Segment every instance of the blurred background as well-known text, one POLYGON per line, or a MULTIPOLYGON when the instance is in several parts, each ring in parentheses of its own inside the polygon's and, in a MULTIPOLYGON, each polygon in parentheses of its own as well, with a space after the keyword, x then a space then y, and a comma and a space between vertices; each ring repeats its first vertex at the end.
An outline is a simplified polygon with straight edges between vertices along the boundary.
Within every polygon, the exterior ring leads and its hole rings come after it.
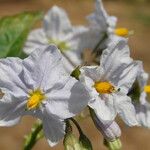
MULTIPOLYGON (((126 27, 131 30, 134 30, 134 35, 130 37, 129 44, 130 44, 131 52, 133 58, 143 60, 145 69, 150 74, 150 66, 149 68, 150 62, 150 0, 104 0, 104 4, 106 9, 110 15, 114 15, 118 17, 118 27, 126 27)), ((11 15, 18 13, 29 10, 42 10, 45 12, 54 5, 60 6, 66 9, 73 24, 77 25, 78 24, 87 24, 85 17, 87 15, 94 10, 94 0, 0 0, 0 16, 11 15)), ((29 116, 23 118, 20 124, 13 127, 7 128, 0 128, 0 150, 21 150, 23 143, 23 138, 25 134, 29 133, 31 127, 35 120, 29 116)), ((131 128, 127 127, 123 122, 119 120, 120 125, 122 130, 122 134, 121 138, 123 143, 123 150, 150 150, 150 129, 136 128, 138 127, 131 128)), ((88 136, 91 140, 94 148, 94 150, 107 150, 103 145, 103 138, 101 134, 97 130, 94 126, 90 118, 85 120, 80 123, 83 130, 88 136)), ((51 149, 45 139, 41 139, 33 149, 34 150, 63 150, 62 142, 55 147, 51 149)))

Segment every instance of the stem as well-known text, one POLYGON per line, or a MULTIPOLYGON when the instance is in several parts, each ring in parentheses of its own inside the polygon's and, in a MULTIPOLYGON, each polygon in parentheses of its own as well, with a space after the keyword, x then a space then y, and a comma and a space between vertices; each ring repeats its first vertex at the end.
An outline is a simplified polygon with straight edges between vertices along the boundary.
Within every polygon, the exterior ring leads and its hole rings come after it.
POLYGON ((66 121, 66 134, 72 133, 72 127, 68 119, 66 121))
POLYGON ((38 135, 42 129, 43 128, 42 124, 39 124, 34 130, 33 132, 32 130, 31 136, 29 140, 29 142, 28 140, 24 147, 24 150, 31 150, 34 146, 38 140, 38 135))
POLYGON ((80 134, 83 134, 82 130, 76 120, 72 118, 69 119, 74 123, 78 130, 80 134))
POLYGON ((89 107, 88 106, 90 114, 93 121, 94 123, 94 118, 93 120, 94 114, 95 116, 94 110, 89 107))
POLYGON ((75 119, 71 118, 69 119, 74 123, 78 130, 80 135, 79 138, 79 142, 83 148, 84 149, 89 150, 93 150, 92 145, 89 139, 88 138, 83 132, 78 123, 75 119))

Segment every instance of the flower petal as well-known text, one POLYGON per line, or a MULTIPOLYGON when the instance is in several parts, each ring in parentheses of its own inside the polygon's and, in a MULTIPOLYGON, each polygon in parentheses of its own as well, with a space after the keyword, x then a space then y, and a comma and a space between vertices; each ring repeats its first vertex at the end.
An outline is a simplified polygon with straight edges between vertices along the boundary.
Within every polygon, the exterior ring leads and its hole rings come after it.
POLYGON ((95 12, 88 16, 87 18, 89 21, 91 25, 91 26, 95 27, 97 26, 101 32, 107 32, 109 30, 113 30, 115 27, 117 22, 117 18, 113 16, 109 16, 104 8, 102 1, 103 0, 96 0, 95 3, 95 12), (113 29, 110 29, 111 28, 113 29))
POLYGON ((132 85, 136 77, 139 65, 139 62, 134 62, 130 57, 129 47, 127 45, 127 40, 120 38, 120 40, 114 43, 111 43, 108 48, 109 49, 104 50, 102 54, 100 63, 105 73, 104 74, 104 80, 106 80, 111 81, 116 87, 117 85, 119 89, 120 87, 122 91, 123 92, 127 93, 129 88, 131 88, 132 85))
POLYGON ((29 54, 37 48, 45 44, 48 44, 48 40, 45 33, 43 29, 36 29, 32 31, 31 31, 29 35, 26 43, 25 44, 23 51, 27 54, 29 54))
POLYGON ((134 126, 139 125, 137 120, 136 115, 135 109, 132 103, 130 98, 124 94, 120 93, 116 93, 118 94, 114 94, 115 102, 115 106, 118 113, 127 125, 132 126, 134 126))
POLYGON ((137 118, 140 125, 144 127, 150 128, 150 104, 147 102, 144 103, 146 104, 137 104, 135 105, 136 113, 137 118))
POLYGON ((62 60, 61 54, 57 48, 53 45, 49 45, 51 46, 47 46, 39 47, 39 49, 35 50, 29 57, 24 60, 23 61, 23 68, 22 77, 25 83, 33 89, 41 88, 44 90, 50 89, 54 85, 56 81, 58 81, 58 83, 61 78, 67 78, 66 75, 67 74, 62 65, 62 63, 61 58, 62 60), (35 87, 32 87, 33 86, 35 87))
POLYGON ((16 97, 25 96, 27 92, 27 88, 26 87, 20 78, 19 75, 21 73, 22 69, 22 60, 18 58, 8 58, 4 59, 0 59, 0 87, 2 90, 3 93, 8 92, 15 96, 16 97))
POLYGON ((49 114, 53 114, 63 119, 69 118, 74 116, 82 111, 87 105, 89 100, 89 96, 87 91, 83 85, 78 81, 71 77, 69 78, 68 78, 67 82, 64 82, 64 85, 61 87, 60 88, 51 90, 50 93, 47 94, 47 96, 49 99, 47 105, 46 103, 46 108, 49 113, 49 114))
POLYGON ((96 0, 95 3, 95 12, 87 17, 87 19, 88 19, 90 23, 94 25, 94 24, 99 26, 99 27, 103 32, 105 30, 106 32, 107 28, 107 16, 108 16, 104 8, 101 0, 96 0))
POLYGON ((44 19, 44 28, 45 32, 47 35, 47 37, 51 39, 51 38, 59 40, 59 39, 62 40, 66 35, 67 34, 71 32, 72 32, 72 27, 69 19, 66 12, 63 9, 56 6, 53 6, 52 9, 50 9, 44 19))
MULTIPOLYGON (((134 62, 125 67, 123 71, 119 72, 119 71, 118 69, 118 80, 116 76, 116 81, 115 79, 111 79, 111 80, 116 86, 120 87, 120 91, 126 94, 127 94, 129 90, 132 86, 137 76, 137 74, 139 67, 140 62, 134 62), (120 73, 120 77, 119 74, 119 73, 120 73)), ((116 74, 117 76, 117 73, 116 74)))
MULTIPOLYGON (((80 43, 79 44, 81 48, 79 49, 85 50, 83 49, 88 49, 92 50, 96 47, 100 40, 101 41, 104 37, 104 32, 102 32, 98 29, 93 27, 94 26, 92 26, 88 28, 87 31, 84 32, 84 35, 83 33, 80 39, 80 43)), ((102 48, 106 45, 102 43, 105 43, 105 39, 104 42, 101 43, 100 48, 102 48)))
POLYGON ((148 73, 145 72, 143 66, 142 62, 140 66, 139 64, 139 69, 137 77, 137 80, 139 84, 140 88, 140 93, 141 91, 140 96, 140 105, 144 105, 145 107, 145 104, 148 104, 149 107, 149 103, 147 103, 146 96, 147 98, 147 94, 144 90, 145 86, 147 85, 149 76, 148 73))
POLYGON ((107 124, 113 121, 115 118, 117 114, 117 113, 114 106, 113 97, 111 95, 107 95, 106 97, 106 94, 103 98, 103 99, 100 97, 96 97, 98 98, 94 100, 89 102, 89 106, 95 111, 95 113, 100 121, 101 121, 105 124, 107 124))
POLYGON ((81 67, 80 72, 81 70, 81 74, 80 78, 82 78, 86 77, 90 78, 95 82, 100 80, 101 79, 101 75, 104 74, 104 73, 101 67, 95 66, 87 66, 85 67, 81 67))
POLYGON ((43 126, 44 134, 50 146, 55 146, 63 137, 65 133, 65 123, 62 121, 58 119, 54 116, 44 115, 46 116, 42 119, 43 121, 43 126))
POLYGON ((109 123, 105 123, 101 121, 96 117, 98 116, 93 116, 93 119, 94 123, 99 131, 103 134, 104 138, 108 140, 109 141, 111 141, 115 140, 115 139, 120 137, 121 135, 121 130, 118 124, 114 121, 113 121, 109 123))
POLYGON ((17 124, 20 120, 21 115, 22 115, 25 110, 25 102, 21 101, 18 99, 14 97, 7 94, 6 93, 2 99, 1 98, 0 105, 0 126, 11 126, 17 124))
POLYGON ((111 43, 107 49, 103 51, 100 61, 101 66, 104 70, 107 73, 104 73, 108 76, 106 77, 109 77, 120 67, 124 69, 124 68, 120 66, 122 66, 127 65, 132 62, 132 60, 129 56, 130 54, 129 49, 127 45, 127 41, 124 39, 125 40, 120 39, 120 40, 114 43, 111 43))
POLYGON ((139 66, 139 70, 138 73, 137 78, 140 88, 141 92, 144 92, 144 88, 147 84, 149 76, 148 73, 145 72, 143 67, 143 63, 142 62, 139 66))
POLYGON ((91 37, 87 37, 86 35, 87 35, 88 28, 87 28, 83 26, 75 26, 77 27, 73 27, 73 29, 71 33, 67 35, 63 38, 66 42, 67 44, 68 42, 69 49, 65 51, 64 52, 66 56, 67 54, 67 57, 71 59, 71 60, 75 65, 76 66, 81 65, 82 61, 82 57, 83 51, 84 50, 88 48, 90 48, 88 41, 90 41, 91 37), (86 37, 86 41, 85 39, 86 37))
MULTIPOLYGON (((70 62, 63 54, 62 58, 62 62, 67 73, 70 74, 71 74, 74 69, 76 68, 74 63, 71 62, 70 64, 70 62)), ((67 57, 69 57, 69 59, 73 57, 74 57, 74 53, 72 57, 72 53, 70 58, 70 56, 67 55, 67 57)), ((70 52, 71 52, 71 51, 70 50, 70 52)))

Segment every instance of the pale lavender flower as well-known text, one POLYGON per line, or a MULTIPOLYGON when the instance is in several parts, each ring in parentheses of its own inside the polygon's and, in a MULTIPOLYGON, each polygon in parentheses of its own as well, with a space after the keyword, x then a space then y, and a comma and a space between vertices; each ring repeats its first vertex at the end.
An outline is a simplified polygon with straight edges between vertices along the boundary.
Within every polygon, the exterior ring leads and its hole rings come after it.
POLYGON ((36 117, 42 120, 44 133, 48 141, 51 146, 55 145, 65 134, 65 124, 64 120, 74 116, 81 111, 87 105, 88 101, 88 94, 86 90, 82 84, 74 78, 69 75, 65 70, 62 64, 62 57, 60 51, 53 45, 48 46, 40 47, 29 55, 30 56, 23 60, 17 58, 13 58, 0 59, 0 87, 2 91, 5 95, 3 97, 0 101, 0 126, 11 126, 17 124, 20 120, 21 116, 27 115, 31 115, 36 117))
POLYGON ((80 81, 83 82, 89 91, 89 93, 91 96, 91 102, 90 100, 89 105, 95 112, 95 113, 99 119, 100 120, 105 123, 113 121, 117 114, 119 114, 126 124, 130 125, 128 126, 138 125, 138 124, 134 107, 132 104, 130 97, 127 96, 128 91, 131 87, 136 78, 139 67, 140 62, 133 61, 133 60, 134 59, 130 58, 130 53, 128 45, 126 40, 121 40, 116 43, 114 43, 109 47, 105 50, 103 52, 101 56, 100 62, 100 66, 92 66, 82 67, 81 70, 80 81))

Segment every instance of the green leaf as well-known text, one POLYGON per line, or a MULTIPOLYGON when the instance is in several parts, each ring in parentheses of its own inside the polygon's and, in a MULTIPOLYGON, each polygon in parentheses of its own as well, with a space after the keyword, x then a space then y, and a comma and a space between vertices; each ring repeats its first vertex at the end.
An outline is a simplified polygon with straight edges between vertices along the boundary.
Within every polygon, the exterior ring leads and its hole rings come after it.
POLYGON ((42 18, 42 13, 38 11, 34 12, 25 12, 12 16, 7 16, 0 19, 0 58, 7 57, 17 57, 21 56, 24 57, 22 50, 23 47, 28 34, 30 30, 35 23, 42 18))

